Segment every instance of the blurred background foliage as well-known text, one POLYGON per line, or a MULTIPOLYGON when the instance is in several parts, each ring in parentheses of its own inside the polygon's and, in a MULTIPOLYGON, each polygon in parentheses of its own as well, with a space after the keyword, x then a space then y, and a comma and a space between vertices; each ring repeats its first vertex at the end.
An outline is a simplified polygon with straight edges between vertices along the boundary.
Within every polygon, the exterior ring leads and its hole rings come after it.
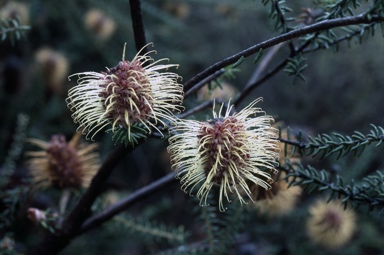
MULTIPOLYGON (((31 26, 19 40, 3 40, 0 45, 0 161, 4 170, 9 159, 19 114, 29 117, 24 136, 49 141, 51 135, 60 133, 71 139, 77 127, 73 122, 65 102, 67 90, 76 83, 76 75, 69 81, 67 75, 88 71, 105 71, 107 67, 114 67, 122 58, 123 44, 127 42, 126 60, 136 55, 128 1, 76 0, 59 1, 41 0, 17 1, 28 12, 16 11, 22 24, 31 26), (96 26, 88 15, 90 10, 96 10, 96 26), (100 29, 108 21, 110 32, 100 29)), ((384 87, 383 57, 384 51, 382 34, 378 30, 376 36, 364 38, 362 42, 341 43, 337 52, 330 49, 306 54, 308 67, 303 71, 307 80, 294 83, 292 78, 282 71, 250 93, 240 107, 258 97, 264 97, 261 107, 279 122, 297 132, 313 135, 335 132, 351 135, 354 129, 366 134, 370 129, 369 123, 384 126, 382 115, 384 87)), ((212 64, 255 44, 277 35, 268 16, 269 10, 258 1, 246 0, 146 0, 142 4, 147 40, 154 43, 158 58, 169 58, 171 63, 181 64, 177 71, 185 81, 212 64)), ((168 250, 170 255, 176 252, 171 248, 181 244, 198 242, 204 235, 204 222, 195 218, 202 213, 196 209, 198 203, 181 192, 178 185, 173 185, 129 210, 122 221, 115 220, 76 239, 62 254, 148 254, 168 250), (150 237, 155 228, 170 234, 158 240, 150 237), (131 230, 138 225, 148 227, 147 232, 131 230), (180 224, 185 230, 179 229, 180 224)), ((327 250, 314 245, 307 237, 303 219, 308 216, 307 208, 319 194, 309 196, 304 193, 294 211, 286 216, 272 219, 259 214, 254 210, 247 211, 247 224, 235 238, 239 244, 225 253, 234 254, 384 254, 384 226, 381 213, 373 212, 367 214, 365 209, 358 210, 358 229, 352 240, 340 250, 327 250)), ((171 171, 166 149, 167 145, 164 141, 150 139, 138 148, 121 163, 105 186, 105 192, 94 207, 96 211, 171 171)), ((33 206, 44 210, 57 205, 60 194, 54 190, 30 194, 15 210, 16 221, 0 232, 0 239, 11 238, 17 251, 23 254, 35 245, 45 230, 31 223, 26 216, 26 209, 33 206)), ((303 159, 320 169, 325 168, 333 174, 342 174, 347 180, 358 179, 383 167, 383 148, 367 148, 368 152, 357 158, 348 156, 337 161, 333 158, 321 161, 314 158, 303 159)), ((224 91, 224 97, 241 90, 248 82, 257 66, 248 58, 239 66, 234 78, 222 80, 222 86, 230 85, 230 92, 224 91)), ((28 183, 24 152, 34 148, 21 140, 18 145, 22 151, 14 157, 15 173, 6 187, 10 189, 22 183, 28 183)), ((109 134, 98 134, 95 139, 100 145, 101 156, 105 156, 113 145, 109 134)), ((299 16, 303 7, 313 7, 312 0, 287 1, 293 11, 292 16, 299 16)), ((187 109, 210 96, 208 90, 189 98, 185 103, 187 109)), ((268 66, 273 66, 288 54, 287 49, 283 45, 273 57, 268 66)), ((1 12, 14 2, 2 0, 0 5, 1 12)), ((0 16, 4 20, 10 16, 0 16)), ((70 204, 75 204, 76 196, 70 204)))

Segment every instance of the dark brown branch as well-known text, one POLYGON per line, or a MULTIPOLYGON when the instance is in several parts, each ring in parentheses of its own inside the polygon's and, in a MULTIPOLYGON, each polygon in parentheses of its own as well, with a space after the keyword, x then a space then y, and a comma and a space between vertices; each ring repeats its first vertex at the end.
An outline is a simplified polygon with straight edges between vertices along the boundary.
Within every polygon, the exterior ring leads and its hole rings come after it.
MULTIPOLYGON (((141 0, 129 0, 130 4, 131 16, 133 30, 134 34, 135 44, 137 51, 141 50, 147 43, 145 33, 143 18, 142 17, 141 0)), ((143 49, 142 54, 145 54, 147 51, 147 49, 143 49)))
POLYGON ((248 57, 256 53, 261 49, 266 49, 273 46, 283 42, 291 40, 300 36, 317 32, 337 27, 344 26, 354 25, 363 23, 368 24, 374 22, 380 22, 384 21, 384 18, 377 15, 373 16, 369 19, 366 14, 360 14, 360 15, 329 20, 322 21, 315 24, 299 28, 276 37, 270 39, 253 46, 247 49, 214 64, 195 76, 185 83, 184 88, 185 93, 189 91, 193 86, 210 75, 227 66, 235 63, 242 57, 248 57))
POLYGON ((161 189, 177 181, 175 177, 175 173, 173 172, 155 181, 150 184, 145 186, 113 205, 98 214, 91 217, 85 221, 79 230, 77 234, 79 235, 101 225, 103 223, 107 221, 116 215, 126 210, 127 208, 151 195, 156 191, 157 193, 161 189))
POLYGON ((195 92, 206 84, 219 77, 223 74, 225 73, 225 69, 220 69, 220 70, 207 77, 196 84, 188 91, 185 94, 184 98, 188 98, 187 97, 195 92))
MULTIPOLYGON (((76 206, 62 224, 62 229, 55 234, 47 233, 44 239, 37 248, 36 250, 28 254, 45 255, 53 255, 58 253, 66 247, 76 235, 82 224, 91 213, 91 207, 94 202, 101 192, 104 184, 121 158, 134 148, 126 148, 122 145, 119 145, 110 153, 92 181, 89 188, 81 198, 76 206)), ((141 0, 130 0, 131 16, 137 52, 147 44, 146 41, 143 20, 142 21, 141 0)), ((144 54, 147 50, 143 49, 142 53, 144 54)))
POLYGON ((224 101, 220 99, 214 99, 216 100, 212 100, 204 102, 201 104, 196 106, 192 109, 188 111, 177 116, 177 117, 182 119, 197 112, 201 111, 209 107, 211 107, 215 104, 220 104, 218 105, 224 104, 225 108, 227 108, 228 107, 227 102, 224 101))

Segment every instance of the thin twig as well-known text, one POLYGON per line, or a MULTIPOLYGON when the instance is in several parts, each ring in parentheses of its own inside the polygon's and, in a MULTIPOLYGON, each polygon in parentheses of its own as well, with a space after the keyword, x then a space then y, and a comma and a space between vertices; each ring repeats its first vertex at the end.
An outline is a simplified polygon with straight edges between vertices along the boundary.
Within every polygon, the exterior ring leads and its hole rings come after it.
POLYGON ((178 115, 177 117, 182 119, 186 118, 186 117, 203 110, 209 107, 211 107, 216 103, 220 104, 225 103, 225 102, 220 99, 215 99, 217 100, 212 100, 206 101, 199 105, 195 106, 195 107, 188 111, 178 115))
POLYGON ((184 98, 186 98, 198 90, 206 84, 219 77, 223 74, 225 73, 225 69, 220 69, 220 70, 214 73, 196 84, 189 90, 186 92, 184 98))
POLYGON ((384 18, 377 15, 372 15, 369 19, 366 14, 361 14, 356 16, 346 17, 329 20, 322 21, 315 24, 299 28, 275 37, 255 45, 251 47, 214 64, 198 74, 185 83, 184 88, 185 93, 189 91, 193 86, 210 75, 223 68, 238 61, 241 57, 248 57, 256 53, 261 49, 266 49, 273 46, 283 42, 288 41, 301 36, 304 35, 337 27, 344 26, 360 24, 366 24, 374 22, 380 22, 384 21, 384 18))
POLYGON ((80 235, 94 228, 99 226, 103 223, 107 221, 116 215, 126 210, 127 208, 151 195, 156 191, 157 193, 161 189, 177 181, 175 177, 175 172, 172 172, 156 181, 153 182, 141 188, 120 201, 101 212, 91 217, 84 222, 79 230, 77 234, 80 235))

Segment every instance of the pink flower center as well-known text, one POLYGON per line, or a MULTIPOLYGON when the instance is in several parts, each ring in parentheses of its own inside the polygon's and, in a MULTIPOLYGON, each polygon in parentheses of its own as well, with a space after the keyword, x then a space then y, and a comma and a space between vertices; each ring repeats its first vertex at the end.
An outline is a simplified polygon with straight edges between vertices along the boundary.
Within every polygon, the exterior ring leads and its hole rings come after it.
POLYGON ((151 94, 151 87, 145 70, 141 65, 140 61, 136 60, 132 62, 126 61, 122 61, 115 67, 111 69, 109 74, 104 78, 107 82, 101 86, 105 87, 105 92, 101 93, 101 96, 105 98, 105 106, 108 111, 108 116, 117 126, 121 126, 126 128, 131 126, 132 124, 149 118, 152 111, 153 100, 151 94))
MULTIPOLYGON (((246 159, 251 156, 244 149, 244 140, 241 136, 246 130, 245 126, 237 121, 239 120, 231 116, 226 118, 220 118, 212 120, 209 124, 202 127, 198 136, 200 145, 200 151, 203 157, 207 157, 205 165, 205 172, 207 174, 216 168, 217 169, 213 179, 217 184, 221 184, 224 175, 230 176, 230 172, 234 169, 241 169, 246 159)), ((235 180, 239 178, 233 173, 235 180)))
POLYGON ((76 150, 68 145, 66 141, 64 136, 60 135, 56 135, 52 137, 52 138, 47 149, 48 159, 49 171, 51 175, 51 179, 53 186, 60 188, 80 188, 82 183, 83 177, 82 165, 80 161, 76 150))

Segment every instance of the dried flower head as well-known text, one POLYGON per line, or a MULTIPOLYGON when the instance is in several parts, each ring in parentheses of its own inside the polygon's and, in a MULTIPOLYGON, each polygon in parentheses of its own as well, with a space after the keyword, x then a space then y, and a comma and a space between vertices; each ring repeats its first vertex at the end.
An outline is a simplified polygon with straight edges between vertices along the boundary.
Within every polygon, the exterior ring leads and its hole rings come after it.
POLYGON ((353 210, 349 208, 345 209, 341 201, 336 200, 328 203, 324 200, 319 200, 309 208, 309 213, 310 215, 307 221, 307 231, 309 236, 313 242, 328 248, 337 248, 342 246, 350 240, 354 232, 355 228, 356 215, 353 210))
POLYGON ((41 67, 45 80, 50 89, 56 93, 60 93, 62 89, 62 84, 65 78, 68 74, 69 65, 68 60, 64 55, 58 52, 48 48, 42 48, 37 51, 35 56, 37 64, 41 67))
POLYGON ((90 9, 85 15, 84 21, 85 25, 86 28, 94 33, 99 39, 104 40, 108 39, 112 35, 115 30, 116 27, 115 22, 112 18, 107 15, 102 11, 97 9, 90 9))
POLYGON ((228 107, 224 116, 220 116, 224 105, 222 105, 218 115, 214 110, 212 120, 202 122, 193 120, 178 120, 172 130, 174 135, 169 138, 170 145, 168 148, 174 168, 178 170, 183 190, 192 192, 196 186, 201 185, 196 195, 202 204, 206 204, 207 197, 213 186, 217 185, 219 189, 219 210, 224 211, 223 196, 230 202, 229 193, 235 193, 242 204, 244 202, 243 193, 251 198, 250 184, 255 184, 269 190, 272 179, 267 171, 275 171, 276 161, 278 157, 278 150, 277 131, 269 125, 273 118, 267 115, 253 116, 259 113, 265 113, 260 109, 253 106, 262 99, 260 97, 238 113, 231 115, 233 106, 228 107))
POLYGON ((288 183, 284 178, 285 174, 281 173, 278 179, 274 181, 271 185, 271 189, 266 190, 261 188, 257 185, 253 185, 251 189, 252 197, 255 202, 255 208, 262 214, 264 214, 270 217, 273 217, 285 215, 291 212, 295 207, 297 201, 302 191, 302 189, 298 186, 291 186, 289 187, 288 183))
POLYGON ((4 20, 15 19, 19 19, 22 26, 23 25, 28 25, 29 23, 29 9, 27 5, 23 3, 12 1, 11 1, 1 8, 0 13, 0 19, 6 19, 4 20))
POLYGON ((183 98, 183 90, 182 85, 176 82, 180 78, 177 74, 169 72, 157 72, 160 70, 165 70, 171 67, 177 67, 177 65, 171 64, 163 65, 159 64, 163 59, 153 62, 153 59, 147 55, 155 51, 151 51, 143 55, 137 54, 132 61, 121 60, 116 67, 107 70, 107 73, 85 72, 79 74, 78 85, 69 90, 67 102, 69 107, 73 112, 72 117, 76 123, 80 124, 79 128, 83 128, 83 132, 88 134, 95 134, 106 126, 111 125, 113 132, 120 128, 124 128, 128 130, 129 135, 131 128, 134 124, 140 124, 151 133, 151 127, 161 133, 156 125, 159 121, 163 126, 167 125, 160 119, 165 119, 170 121, 174 120, 173 111, 180 111, 183 98))
POLYGON ((41 151, 28 152, 27 155, 31 157, 28 162, 33 180, 37 187, 55 187, 61 189, 78 189, 82 187, 87 187, 100 166, 99 154, 95 152, 98 144, 89 144, 89 145, 79 142, 81 134, 77 133, 68 143, 63 135, 53 135, 48 143, 47 142, 35 139, 30 139, 31 143, 41 148, 41 151))

